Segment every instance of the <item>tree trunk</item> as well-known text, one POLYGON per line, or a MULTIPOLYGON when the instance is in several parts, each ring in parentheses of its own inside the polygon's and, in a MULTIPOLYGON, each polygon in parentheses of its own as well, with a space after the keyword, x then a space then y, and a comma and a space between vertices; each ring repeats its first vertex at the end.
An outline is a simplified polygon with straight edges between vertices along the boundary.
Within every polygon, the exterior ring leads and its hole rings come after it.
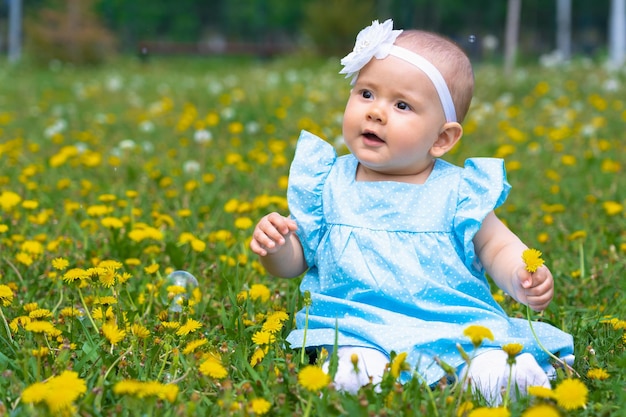
POLYGON ((561 59, 566 61, 570 59, 571 55, 571 14, 572 4, 571 0, 557 0, 556 35, 556 40, 557 50, 561 59))
POLYGON ((521 7, 521 0, 508 0, 507 11, 507 16, 505 34, 505 50, 504 71, 506 76, 510 75, 515 65, 515 60, 517 52, 517 46, 518 42, 521 7))
POLYGON ((619 67, 623 65, 625 60, 626 50, 626 0, 611 0, 609 31, 609 54, 610 64, 614 67, 619 67))
POLYGON ((22 28, 22 0, 9 0, 9 22, 8 45, 8 56, 9 62, 15 62, 19 60, 21 56, 22 28))

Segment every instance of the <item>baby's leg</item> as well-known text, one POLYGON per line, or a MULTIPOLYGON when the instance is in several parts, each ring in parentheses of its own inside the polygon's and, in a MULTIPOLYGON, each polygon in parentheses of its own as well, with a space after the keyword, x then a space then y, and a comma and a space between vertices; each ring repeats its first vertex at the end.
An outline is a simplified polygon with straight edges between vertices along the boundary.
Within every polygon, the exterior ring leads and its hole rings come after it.
MULTIPOLYGON (((360 347, 345 346, 338 348, 337 352, 338 360, 338 366, 334 381, 337 390, 344 391, 354 394, 359 390, 359 388, 370 383, 376 384, 380 382, 386 366, 389 362, 389 358, 383 353, 376 349, 360 347), (353 354, 356 361, 356 370, 353 360, 353 354)), ((328 372, 329 366, 329 361, 326 361, 323 365, 324 372, 328 372)))
POLYGON ((529 386, 543 386, 550 389, 549 378, 530 353, 524 353, 516 357, 516 362, 511 369, 507 362, 508 356, 503 350, 493 350, 478 355, 472 360, 467 373, 468 380, 472 390, 479 392, 491 405, 499 405, 502 401, 503 395, 506 391, 510 374, 511 376, 511 386, 510 393, 512 399, 516 398, 516 394, 525 395, 529 386))

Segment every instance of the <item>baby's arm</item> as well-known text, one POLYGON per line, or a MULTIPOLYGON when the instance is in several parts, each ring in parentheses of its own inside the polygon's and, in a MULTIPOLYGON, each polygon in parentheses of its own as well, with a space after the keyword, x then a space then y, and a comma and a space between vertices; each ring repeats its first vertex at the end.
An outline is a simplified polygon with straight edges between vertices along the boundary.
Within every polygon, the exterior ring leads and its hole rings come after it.
POLYGON ((526 245, 499 220, 495 214, 492 212, 487 215, 474 239, 474 243, 477 255, 487 272, 498 286, 519 302, 526 304, 534 310, 539 311, 544 310, 549 304, 553 296, 553 290, 554 284, 552 275, 549 269, 543 265, 532 274, 526 270, 522 257, 523 251, 527 249, 526 245))
POLYGON ((297 226, 294 220, 274 212, 263 217, 258 223, 255 228, 250 245, 253 252, 260 256, 261 263, 270 274, 275 276, 287 278, 295 277, 303 273, 307 268, 302 246, 295 232, 297 226))

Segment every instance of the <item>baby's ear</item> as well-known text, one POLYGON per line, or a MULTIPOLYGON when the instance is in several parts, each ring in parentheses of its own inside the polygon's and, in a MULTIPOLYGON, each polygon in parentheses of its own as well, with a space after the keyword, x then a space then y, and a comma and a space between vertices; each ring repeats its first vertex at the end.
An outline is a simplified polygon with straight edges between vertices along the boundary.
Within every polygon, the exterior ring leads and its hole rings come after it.
POLYGON ((443 125, 441 132, 430 150, 430 154, 434 157, 441 157, 454 147, 462 136, 463 132, 462 126, 457 122, 448 122, 443 125))

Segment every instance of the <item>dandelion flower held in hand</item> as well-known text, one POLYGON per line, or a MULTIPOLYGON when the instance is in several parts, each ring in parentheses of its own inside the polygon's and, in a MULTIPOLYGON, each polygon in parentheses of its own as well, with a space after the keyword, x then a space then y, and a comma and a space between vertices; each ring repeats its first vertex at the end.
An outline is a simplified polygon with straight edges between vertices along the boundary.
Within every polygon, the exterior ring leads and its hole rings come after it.
POLYGON ((541 258, 542 254, 540 251, 530 248, 532 249, 526 249, 522 254, 522 258, 526 266, 526 270, 532 273, 536 272, 538 268, 539 268, 544 264, 544 260, 541 258))

